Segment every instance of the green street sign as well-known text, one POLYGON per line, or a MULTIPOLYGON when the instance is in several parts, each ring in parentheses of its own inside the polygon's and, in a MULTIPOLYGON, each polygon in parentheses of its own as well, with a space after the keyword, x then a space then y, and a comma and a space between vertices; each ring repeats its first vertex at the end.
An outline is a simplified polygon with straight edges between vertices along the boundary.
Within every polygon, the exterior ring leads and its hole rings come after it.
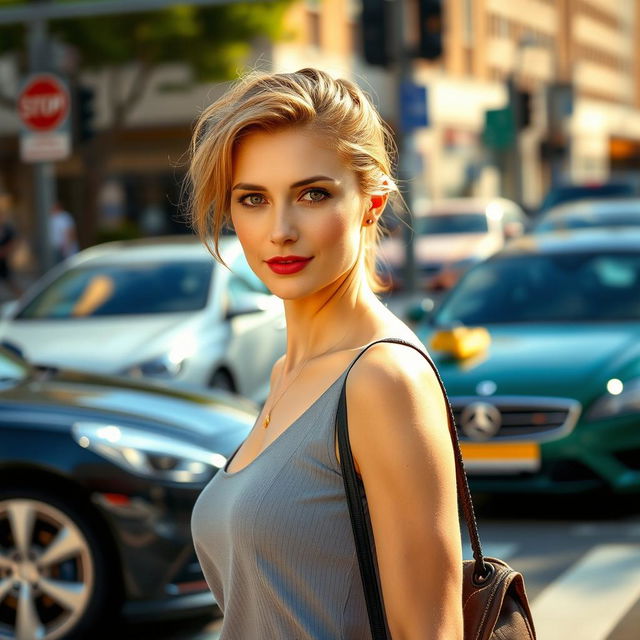
POLYGON ((506 149, 510 148, 515 144, 516 136, 515 122, 512 110, 508 107, 489 110, 485 111, 485 123, 483 133, 483 142, 487 147, 495 149, 506 149))

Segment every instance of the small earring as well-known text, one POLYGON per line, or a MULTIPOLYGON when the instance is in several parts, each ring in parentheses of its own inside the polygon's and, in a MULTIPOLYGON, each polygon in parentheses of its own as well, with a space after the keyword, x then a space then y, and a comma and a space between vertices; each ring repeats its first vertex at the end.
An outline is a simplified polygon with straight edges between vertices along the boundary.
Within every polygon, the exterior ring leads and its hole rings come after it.
POLYGON ((372 218, 368 218, 366 221, 366 224, 370 225, 373 224, 374 220, 372 218))

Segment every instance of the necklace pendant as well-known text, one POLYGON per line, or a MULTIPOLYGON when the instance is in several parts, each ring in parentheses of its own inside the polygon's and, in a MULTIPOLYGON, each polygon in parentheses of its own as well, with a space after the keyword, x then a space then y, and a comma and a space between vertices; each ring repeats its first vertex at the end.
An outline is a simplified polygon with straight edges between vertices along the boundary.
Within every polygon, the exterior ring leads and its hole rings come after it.
POLYGON ((265 429, 269 426, 270 422, 270 412, 269 412, 263 421, 263 428, 265 428, 265 429))

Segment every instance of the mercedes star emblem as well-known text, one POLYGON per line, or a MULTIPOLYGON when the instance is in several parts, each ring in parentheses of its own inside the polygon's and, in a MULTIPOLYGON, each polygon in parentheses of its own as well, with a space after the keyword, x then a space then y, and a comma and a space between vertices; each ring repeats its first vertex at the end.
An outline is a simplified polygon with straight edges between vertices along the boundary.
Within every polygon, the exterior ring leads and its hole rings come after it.
POLYGON ((490 404, 481 402, 476 402, 467 406, 462 412, 460 418, 461 429, 466 436, 473 440, 480 441, 487 440, 494 436, 499 431, 501 424, 501 415, 499 410, 494 406, 490 404))

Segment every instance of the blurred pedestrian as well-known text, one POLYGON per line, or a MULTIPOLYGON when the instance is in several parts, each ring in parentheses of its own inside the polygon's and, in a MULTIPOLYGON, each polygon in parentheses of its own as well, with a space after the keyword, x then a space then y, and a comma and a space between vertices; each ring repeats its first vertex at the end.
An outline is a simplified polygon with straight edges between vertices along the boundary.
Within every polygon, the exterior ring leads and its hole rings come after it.
POLYGON ((389 197, 398 191, 391 175, 390 137, 370 101, 355 84, 306 68, 291 74, 250 74, 202 113, 194 133, 190 171, 193 224, 215 256, 221 227, 231 221, 251 268, 273 293, 284 300, 287 324, 287 353, 273 366, 270 394, 249 436, 202 492, 193 510, 192 527, 195 547, 206 578, 224 614, 221 639, 365 640, 371 636, 334 431, 338 400, 349 371, 347 395, 350 442, 356 467, 362 479, 372 524, 379 577, 391 637, 408 639, 462 639, 462 566, 454 460, 445 402, 436 376, 422 354, 406 344, 374 343, 385 337, 399 338, 424 350, 417 336, 374 295, 381 289, 375 267, 379 220, 389 197))
POLYGON ((18 233, 11 218, 12 214, 12 201, 11 196, 7 193, 0 193, 0 279, 15 297, 22 295, 23 291, 16 281, 11 262, 11 258, 18 247, 18 233))
POLYGON ((58 263, 74 254, 78 251, 77 235, 75 222, 72 216, 62 205, 59 201, 55 201, 51 211, 50 230, 50 238, 53 255, 54 264, 58 263))

